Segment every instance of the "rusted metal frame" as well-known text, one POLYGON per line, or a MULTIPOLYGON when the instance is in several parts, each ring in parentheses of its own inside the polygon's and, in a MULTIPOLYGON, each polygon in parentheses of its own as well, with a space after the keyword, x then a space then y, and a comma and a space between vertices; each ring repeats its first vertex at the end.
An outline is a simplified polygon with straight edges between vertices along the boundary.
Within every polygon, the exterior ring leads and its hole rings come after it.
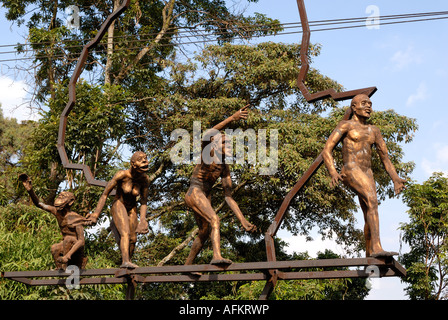
POLYGON ((103 23, 95 38, 84 46, 69 83, 69 100, 61 115, 59 126, 57 146, 58 152, 63 166, 67 169, 83 170, 87 182, 92 185, 105 187, 107 183, 106 181, 96 180, 93 175, 89 166, 81 164, 75 164, 70 162, 67 155, 65 147, 65 143, 66 129, 68 116, 76 103, 76 84, 80 75, 83 70, 90 49, 95 47, 103 37, 111 23, 121 15, 129 6, 130 0, 124 0, 117 10, 110 14, 103 23))
MULTIPOLYGON (((241 273, 237 274, 207 274, 199 276, 189 275, 154 275, 145 277, 138 275, 129 275, 117 278, 81 278, 78 285, 118 284, 127 284, 128 288, 132 287, 134 291, 137 283, 198 282, 236 281, 265 281, 269 279, 266 273, 241 273)), ((363 268, 356 270, 307 271, 300 271, 286 272, 275 270, 276 274, 277 280, 296 280, 319 279, 357 278, 366 278, 369 276, 363 268)), ((8 278, 31 286, 37 286, 66 285, 66 279, 39 279, 17 278, 8 278)), ((402 276, 391 268, 385 267, 380 267, 380 277, 402 276)))
MULTIPOLYGON (((350 99, 357 95, 362 93, 366 94, 370 97, 377 91, 377 87, 373 87, 341 92, 337 92, 333 89, 329 89, 311 94, 305 84, 307 75, 309 70, 308 51, 310 40, 310 30, 304 0, 297 0, 298 7, 302 29, 302 38, 300 50, 300 57, 301 65, 298 77, 296 83, 304 97, 310 103, 327 98, 331 98, 338 101, 350 99)), ((274 220, 265 235, 266 252, 268 261, 275 261, 276 259, 274 242, 273 238, 278 230, 283 220, 285 213, 289 207, 292 200, 296 195, 315 173, 323 163, 323 156, 320 154, 296 184, 290 191, 285 198, 274 220)), ((267 283, 260 299, 266 299, 272 291, 276 283, 276 277, 273 269, 271 272, 272 276, 267 283)), ((349 109, 344 116, 344 120, 350 119, 351 114, 351 110, 349 109)))
POLYGON ((377 87, 371 87, 348 91, 337 92, 333 89, 329 89, 311 94, 305 84, 309 68, 308 54, 308 50, 310 39, 310 33, 311 35, 309 24, 305 7, 304 0, 297 0, 297 1, 302 29, 302 39, 300 53, 301 68, 297 80, 297 84, 305 99, 309 102, 315 102, 327 98, 332 98, 337 101, 350 99, 358 94, 363 93, 367 94, 369 97, 377 91, 377 87))
MULTIPOLYGON (((120 269, 116 268, 102 269, 80 270, 80 285, 93 284, 127 284, 133 286, 137 283, 156 282, 195 282, 218 281, 244 281, 269 280, 275 276, 275 280, 290 279, 300 279, 323 278, 327 276, 342 278, 355 275, 351 270, 309 271, 300 271, 288 272, 279 270, 322 268, 357 267, 375 265, 384 270, 388 270, 389 274, 402 276, 405 271, 398 262, 391 257, 386 259, 366 258, 339 259, 306 260, 286 261, 243 263, 233 264, 227 267, 222 267, 210 265, 171 266, 155 267, 142 267, 134 269, 120 269), (199 277, 188 274, 165 275, 171 273, 212 272, 224 272, 247 271, 251 270, 265 271, 261 273, 219 274, 207 274, 199 277), (142 274, 156 274, 151 276, 143 277, 142 274), (111 276, 115 277, 106 277, 96 278, 100 276, 111 276)), ((29 279, 37 277, 67 277, 71 274, 63 271, 15 271, 11 272, 3 272, 2 277, 34 286, 43 285, 64 285, 67 279, 29 279)))
MULTIPOLYGON (((157 267, 140 267, 133 269, 116 268, 100 269, 88 269, 79 271, 79 277, 109 276, 122 277, 129 275, 178 273, 205 272, 229 272, 255 270, 264 271, 275 269, 279 270, 292 269, 323 268, 348 267, 365 266, 374 265, 395 268, 402 267, 391 257, 390 259, 368 258, 332 259, 308 260, 278 261, 271 261, 236 263, 226 266, 222 266, 206 264, 196 265, 177 265, 157 267)), ((72 274, 61 270, 46 270, 44 271, 7 271, 2 273, 2 278, 22 278, 45 277, 67 277, 72 274)))

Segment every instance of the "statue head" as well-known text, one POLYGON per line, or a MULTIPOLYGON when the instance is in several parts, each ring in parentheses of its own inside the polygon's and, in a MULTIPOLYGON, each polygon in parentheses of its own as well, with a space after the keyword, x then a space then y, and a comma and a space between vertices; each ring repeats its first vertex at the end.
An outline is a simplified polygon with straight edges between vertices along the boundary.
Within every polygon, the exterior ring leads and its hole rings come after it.
POLYGON ((75 200, 74 194, 72 192, 64 191, 60 193, 55 200, 54 205, 58 210, 61 210, 65 208, 70 208, 73 204, 75 200))
POLYGON ((353 113, 357 115, 358 117, 369 118, 372 112, 372 103, 368 95, 364 94, 357 94, 351 101, 351 106, 353 113))
POLYGON ((140 151, 136 151, 132 156, 130 160, 131 169, 136 171, 139 172, 145 172, 149 170, 149 163, 147 159, 147 155, 144 152, 140 151))

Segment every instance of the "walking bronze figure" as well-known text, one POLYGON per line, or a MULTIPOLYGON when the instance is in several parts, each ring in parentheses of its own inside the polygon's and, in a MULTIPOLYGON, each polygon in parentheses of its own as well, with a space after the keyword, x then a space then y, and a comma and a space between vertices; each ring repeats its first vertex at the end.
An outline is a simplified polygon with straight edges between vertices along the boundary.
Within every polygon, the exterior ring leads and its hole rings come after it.
POLYGON ((389 158, 386 144, 379 130, 376 126, 368 124, 367 121, 370 117, 372 112, 372 104, 370 98, 365 94, 359 94, 354 97, 351 102, 352 116, 351 120, 341 121, 328 139, 322 153, 325 165, 327 168, 332 179, 331 183, 333 187, 341 181, 355 192, 359 198, 359 202, 363 212, 365 221, 364 233, 366 244, 366 257, 392 256, 399 253, 384 251, 381 245, 380 238, 377 195, 376 187, 371 166, 372 151, 372 146, 375 145, 380 158, 387 172, 391 178, 394 184, 394 189, 396 194, 400 193, 405 186, 406 180, 400 178, 389 158), (343 168, 339 174, 335 167, 332 152, 334 148, 341 139, 343 144, 342 148, 343 164, 343 168))
POLYGON ((226 135, 218 133, 233 121, 237 121, 241 119, 247 119, 248 114, 247 105, 225 120, 215 126, 209 132, 207 139, 207 131, 203 139, 201 157, 201 162, 195 166, 190 182, 190 186, 185 197, 185 201, 188 206, 193 209, 195 218, 199 228, 199 233, 192 245, 190 253, 186 261, 185 265, 191 265, 203 246, 208 237, 210 236, 213 250, 213 257, 210 264, 232 264, 231 260, 223 258, 221 254, 220 241, 220 219, 212 207, 211 202, 211 189, 218 178, 221 177, 222 184, 224 189, 225 201, 241 223, 243 227, 246 231, 252 231, 256 230, 256 226, 247 221, 244 217, 238 205, 232 196, 232 184, 230 174, 229 165, 224 163, 223 156, 231 156, 230 152, 229 143, 226 143, 226 135), (211 141, 210 153, 208 153, 204 141, 211 141))

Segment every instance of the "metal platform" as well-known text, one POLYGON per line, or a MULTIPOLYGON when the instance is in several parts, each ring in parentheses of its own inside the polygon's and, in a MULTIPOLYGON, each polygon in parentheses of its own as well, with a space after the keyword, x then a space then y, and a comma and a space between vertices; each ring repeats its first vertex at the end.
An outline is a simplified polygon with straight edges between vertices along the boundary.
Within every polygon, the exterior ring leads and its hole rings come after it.
MULTIPOLYGON (((136 284, 141 283, 184 282, 236 281, 269 281, 273 276, 278 280, 317 279, 355 278, 366 278, 372 275, 364 270, 369 266, 378 266, 379 277, 386 277, 397 276, 402 277, 406 276, 406 271, 392 256, 383 258, 365 258, 306 260, 240 263, 220 266, 205 264, 200 265, 149 267, 140 267, 133 269, 110 268, 106 269, 93 269, 79 270, 79 285, 112 284, 129 284, 127 298, 132 299, 136 284), (336 268, 351 268, 358 268, 354 270, 334 270, 336 268), (201 275, 191 275, 192 272, 204 273, 201 275), (309 271, 308 269, 323 269, 320 271, 309 271), (325 270, 331 268, 332 270, 325 270)), ((49 286, 54 285, 58 286, 65 285, 72 273, 61 270, 51 271, 22 271, 2 272, 1 277, 33 286, 49 286)), ((267 297, 259 297, 262 299, 267 297)))

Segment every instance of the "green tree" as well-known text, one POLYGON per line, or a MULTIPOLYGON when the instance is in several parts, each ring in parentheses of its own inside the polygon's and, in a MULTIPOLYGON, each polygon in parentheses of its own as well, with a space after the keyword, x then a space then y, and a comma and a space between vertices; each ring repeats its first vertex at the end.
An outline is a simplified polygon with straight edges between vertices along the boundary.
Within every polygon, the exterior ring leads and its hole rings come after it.
POLYGON ((25 156, 30 137, 35 126, 35 123, 31 121, 26 121, 19 124, 15 118, 4 118, 2 110, 0 107, 0 205, 6 205, 17 200, 20 196, 20 193, 17 188, 16 178, 21 169, 21 161, 25 156))
POLYGON ((407 270, 407 275, 404 281, 408 284, 406 291, 411 299, 437 300, 448 298, 447 286, 448 282, 448 261, 447 257, 448 251, 448 178, 441 173, 434 173, 431 177, 422 184, 413 183, 403 192, 403 198, 409 209, 410 222, 401 224, 402 240, 410 246, 410 252, 406 253, 401 257, 401 261, 407 270))

